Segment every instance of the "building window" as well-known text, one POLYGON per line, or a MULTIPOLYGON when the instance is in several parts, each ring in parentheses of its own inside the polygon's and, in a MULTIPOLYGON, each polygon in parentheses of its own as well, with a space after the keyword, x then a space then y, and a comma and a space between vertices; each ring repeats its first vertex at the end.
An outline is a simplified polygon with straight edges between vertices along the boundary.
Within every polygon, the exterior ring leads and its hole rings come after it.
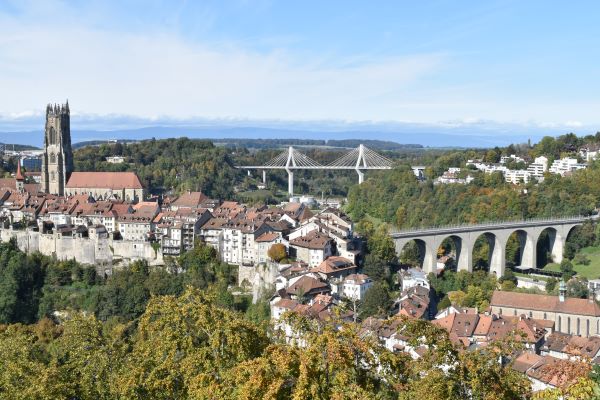
POLYGON ((50 127, 49 134, 49 144, 56 144, 56 133, 54 128, 52 127, 50 127))
POLYGON ((547 319, 547 315, 545 312, 543 315, 543 319, 547 320, 545 319, 547 319))
POLYGON ((577 335, 580 335, 580 319, 578 316, 577 321, 577 335))
POLYGON ((54 153, 51 153, 50 156, 50 163, 54 164, 55 162, 56 164, 56 157, 54 153))
POLYGON ((560 315, 558 318, 558 331, 560 332, 562 331, 561 327, 562 328, 561 324, 562 320, 560 315))
POLYGON ((589 319, 586 319, 586 337, 589 337, 590 335, 590 323, 589 319))
POLYGON ((566 333, 571 334, 571 320, 569 316, 567 319, 568 327, 568 332, 566 333))

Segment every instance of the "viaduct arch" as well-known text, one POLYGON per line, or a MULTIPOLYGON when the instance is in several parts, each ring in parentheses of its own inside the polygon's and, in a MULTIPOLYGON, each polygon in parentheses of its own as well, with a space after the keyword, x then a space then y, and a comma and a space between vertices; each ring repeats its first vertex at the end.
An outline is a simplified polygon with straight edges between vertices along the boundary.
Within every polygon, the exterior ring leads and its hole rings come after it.
POLYGON ((547 231, 549 236, 550 251, 554 261, 560 263, 562 260, 567 238, 571 230, 589 220, 595 220, 599 216, 584 217, 576 217, 557 219, 540 219, 472 225, 468 225, 398 231, 390 234, 394 242, 397 254, 400 255, 405 245, 414 239, 417 243, 423 260, 422 268, 427 273, 436 271, 437 263, 437 250, 444 240, 451 238, 456 246, 457 269, 472 272, 473 268, 473 250, 477 239, 483 235, 487 238, 490 250, 489 258, 490 272, 499 276, 504 274, 506 261, 505 256, 507 242, 512 234, 517 232, 521 247, 520 265, 535 268, 537 259, 537 243, 543 231, 547 231))

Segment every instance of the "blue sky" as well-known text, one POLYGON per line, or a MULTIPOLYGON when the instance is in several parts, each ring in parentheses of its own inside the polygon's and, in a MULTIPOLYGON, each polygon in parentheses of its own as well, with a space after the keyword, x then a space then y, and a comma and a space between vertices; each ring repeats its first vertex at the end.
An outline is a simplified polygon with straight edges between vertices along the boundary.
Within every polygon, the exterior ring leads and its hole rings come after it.
POLYGON ((353 123, 415 123, 436 126, 463 125, 527 127, 588 133, 600 129, 600 24, 600 1, 299 1, 56 1, 0 0, 0 129, 17 125, 41 114, 46 103, 69 99, 74 113, 87 121, 104 121, 125 116, 140 121, 266 120, 353 123))

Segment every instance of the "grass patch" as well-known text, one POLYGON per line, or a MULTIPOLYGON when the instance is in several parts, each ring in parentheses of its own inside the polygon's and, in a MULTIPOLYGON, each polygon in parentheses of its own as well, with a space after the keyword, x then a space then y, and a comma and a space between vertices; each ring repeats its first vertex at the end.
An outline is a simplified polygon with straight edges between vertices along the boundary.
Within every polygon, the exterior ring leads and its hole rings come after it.
MULTIPOLYGON (((575 271, 579 277, 587 278, 588 280, 600 278, 600 247, 587 247, 582 249, 581 249, 579 253, 584 254, 590 261, 589 265, 580 264, 573 262, 573 267, 575 271)), ((560 265, 556 263, 548 263, 543 269, 547 271, 555 271, 560 272, 560 265)))
POLYGON ((574 270, 576 271, 578 275, 584 277, 588 279, 595 279, 600 278, 600 247, 587 247, 580 250, 580 253, 586 255, 590 261, 589 265, 586 265, 573 263, 574 270))
POLYGON ((556 263, 549 263, 543 268, 546 272, 547 271, 561 272, 560 268, 560 264, 556 263))

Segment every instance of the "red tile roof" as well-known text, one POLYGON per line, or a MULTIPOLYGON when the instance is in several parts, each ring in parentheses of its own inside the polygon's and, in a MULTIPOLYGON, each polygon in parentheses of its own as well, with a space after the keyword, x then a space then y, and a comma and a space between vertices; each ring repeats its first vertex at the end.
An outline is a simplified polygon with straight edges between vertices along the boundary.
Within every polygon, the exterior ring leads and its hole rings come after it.
POLYGON ((310 294, 321 293, 330 291, 329 285, 326 283, 311 277, 307 276, 303 276, 287 288, 287 293, 297 295, 301 293, 306 295, 310 294))
POLYGON ((256 240, 255 238, 255 242, 271 242, 275 240, 280 237, 280 235, 276 233, 272 232, 267 232, 260 235, 256 240))
POLYGON ((178 197, 176 200, 171 203, 171 206, 178 207, 192 208, 196 208, 200 206, 204 202, 209 198, 201 192, 187 192, 178 197))
POLYGON ((73 172, 68 181, 66 187, 69 188, 102 188, 119 190, 122 189, 143 189, 142 185, 137 175, 133 172, 73 172))
POLYGON ((352 261, 346 258, 338 256, 331 256, 322 262, 316 267, 312 269, 312 272, 320 272, 326 274, 336 273, 342 271, 349 270, 353 270, 357 268, 352 261))
POLYGON ((516 308, 520 309, 545 311, 569 314, 593 316, 600 316, 600 308, 595 302, 591 302, 587 299, 571 298, 566 298, 561 302, 558 296, 543 295, 513 292, 495 291, 490 302, 491 306, 516 308))
POLYGON ((289 242, 291 245, 305 248, 314 249, 320 250, 325 248, 327 244, 333 239, 319 232, 315 231, 310 231, 307 235, 296 238, 289 242))

